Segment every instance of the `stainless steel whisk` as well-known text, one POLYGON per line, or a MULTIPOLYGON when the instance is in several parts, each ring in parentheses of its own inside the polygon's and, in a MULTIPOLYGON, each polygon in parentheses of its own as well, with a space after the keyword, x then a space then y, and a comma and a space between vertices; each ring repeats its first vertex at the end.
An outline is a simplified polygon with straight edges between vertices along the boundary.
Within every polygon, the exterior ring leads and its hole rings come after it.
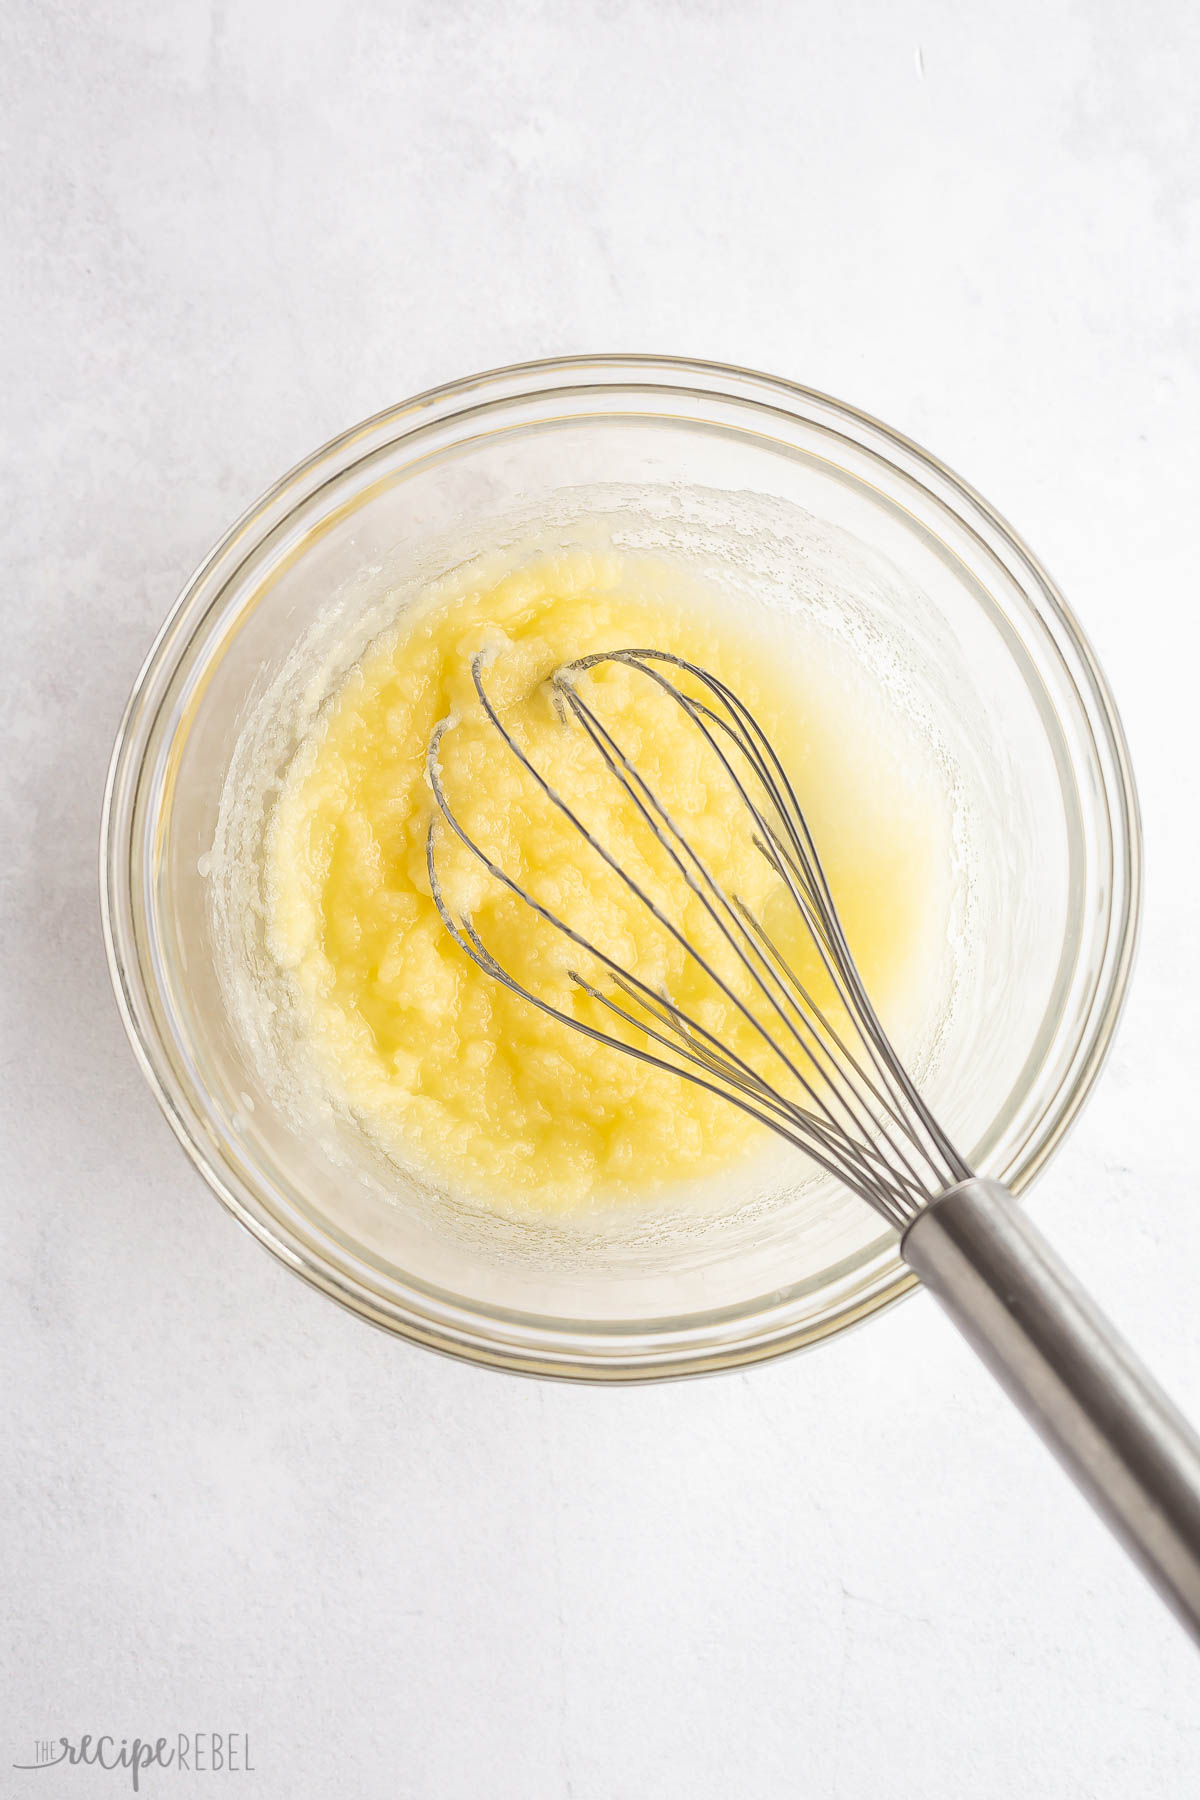
POLYGON ((900 1233, 900 1252, 1053 1449, 1198 1642, 1200 1638, 1200 1441, 999 1182, 976 1177, 929 1110, 885 1034, 855 965, 813 839, 786 772, 763 730, 744 703, 718 678, 682 658, 652 649, 624 649, 584 657, 555 673, 550 689, 564 729, 580 728, 677 875, 699 902, 723 949, 720 962, 690 939, 662 902, 565 801, 502 719, 485 686, 486 652, 474 656, 471 674, 481 710, 530 779, 746 1023, 770 1074, 715 1036, 667 991, 652 986, 536 898, 465 831, 445 791, 439 748, 451 720, 441 721, 429 742, 428 775, 437 805, 426 843, 432 897, 454 942, 490 977, 574 1030, 699 1085, 755 1117, 839 1179, 900 1233), (753 843, 774 871, 813 941, 844 1016, 838 1025, 801 982, 761 917, 723 888, 580 688, 580 677, 604 664, 622 665, 654 686, 702 734, 729 787, 730 806, 746 809, 753 843), (454 916, 439 876, 437 854, 443 823, 501 885, 579 950, 602 976, 570 970, 572 981, 637 1033, 633 1043, 562 1010, 501 967, 468 916, 454 916))

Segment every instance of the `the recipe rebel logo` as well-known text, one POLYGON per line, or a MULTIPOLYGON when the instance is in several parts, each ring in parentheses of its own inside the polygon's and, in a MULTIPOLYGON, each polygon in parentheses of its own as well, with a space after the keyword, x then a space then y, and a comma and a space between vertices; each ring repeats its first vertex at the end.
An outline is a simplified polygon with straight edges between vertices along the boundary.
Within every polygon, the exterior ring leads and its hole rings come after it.
MULTIPOLYGON (((203 1732, 192 1734, 181 1733, 149 1739, 86 1734, 71 1739, 64 1735, 35 1741, 33 1760, 13 1761, 12 1768, 27 1771, 75 1767, 125 1772, 134 1793, 141 1792, 141 1777, 149 1770, 173 1770, 177 1772, 226 1774, 255 1772, 248 1733, 203 1732)), ((55 1786, 55 1797, 64 1790, 55 1786)))

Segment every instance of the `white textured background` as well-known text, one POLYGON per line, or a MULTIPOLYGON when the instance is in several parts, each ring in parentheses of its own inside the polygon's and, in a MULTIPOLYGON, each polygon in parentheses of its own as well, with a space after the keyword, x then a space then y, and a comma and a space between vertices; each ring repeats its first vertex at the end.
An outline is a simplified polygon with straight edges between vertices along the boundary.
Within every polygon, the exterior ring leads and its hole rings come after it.
MULTIPOLYGON (((2 442, 3 1250, 0 1793, 54 1800, 128 1790, 124 1775, 12 1772, 45 1734, 248 1730, 256 1773, 224 1779, 249 1800, 775 1800, 1193 1800, 1200 1788, 1200 1661, 1034 1441, 923 1299, 803 1359, 695 1384, 608 1393, 525 1383, 444 1362, 373 1333, 290 1277, 236 1228, 184 1163, 127 1053, 101 959, 94 860, 102 777, 121 706, 151 635, 190 569, 242 506, 306 451, 359 417, 426 385, 512 359, 589 349, 665 350, 759 365, 855 401, 932 447, 1007 512, 1065 586, 1115 683, 1140 776, 1148 847, 1146 927, 1132 1001, 1100 1093, 1034 1198, 1035 1212, 1194 1415, 1200 1415, 1197 853, 1197 423, 1200 412, 1199 38, 1190 0, 772 4, 136 3, 5 3, 0 105, 2 442)), ((218 1793, 220 1777, 151 1774, 143 1791, 218 1793)))

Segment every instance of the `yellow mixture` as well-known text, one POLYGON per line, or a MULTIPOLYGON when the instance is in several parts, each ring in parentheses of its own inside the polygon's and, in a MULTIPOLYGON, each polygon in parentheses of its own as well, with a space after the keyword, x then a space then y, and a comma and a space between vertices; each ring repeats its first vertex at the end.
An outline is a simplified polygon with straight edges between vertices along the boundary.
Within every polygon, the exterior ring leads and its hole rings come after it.
MULTIPOLYGON (((609 872, 519 766, 481 714, 470 676, 471 655, 487 648, 486 687, 533 763, 703 949, 724 955, 695 896, 679 883, 579 728, 563 725, 544 683, 563 664, 593 651, 652 644, 710 668, 746 701, 771 736, 804 804, 859 966, 886 1020, 910 975, 931 863, 929 832, 906 801, 902 770, 879 766, 862 748, 862 720, 846 717, 847 696, 829 670, 787 666, 774 648, 738 629, 668 567, 645 559, 576 554, 539 559, 480 589, 444 583, 372 645, 327 704, 294 759, 268 831, 268 945, 285 974, 328 1090, 400 1162, 491 1205, 562 1210, 646 1197, 729 1166, 768 1141, 764 1129, 713 1095, 582 1036, 491 981, 447 935, 430 893, 425 845, 434 804, 426 773, 426 747, 439 720, 452 715, 438 758, 447 796, 465 829, 538 899, 653 986, 661 985, 741 1054, 765 1068, 758 1040, 746 1020, 609 872)), ((587 680, 589 698, 719 879, 771 922, 802 979, 822 990, 816 952, 776 892, 780 880, 730 815, 729 786, 693 725, 640 674, 609 665, 587 680)), ((570 1014, 630 1040, 635 1036, 569 977, 572 968, 603 987, 596 967, 490 876, 442 827, 436 849, 444 897, 516 979, 570 1014)))

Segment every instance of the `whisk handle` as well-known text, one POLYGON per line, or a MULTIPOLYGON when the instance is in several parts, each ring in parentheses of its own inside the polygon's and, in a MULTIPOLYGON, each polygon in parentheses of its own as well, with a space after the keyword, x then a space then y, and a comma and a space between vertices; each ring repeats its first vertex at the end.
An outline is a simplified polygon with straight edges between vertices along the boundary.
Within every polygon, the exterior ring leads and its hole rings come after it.
POLYGON ((1200 1440, 1065 1267, 1006 1188, 992 1181, 974 1178, 950 1190, 920 1213, 902 1238, 902 1254, 1055 1453, 1194 1638, 1200 1643, 1200 1440))

